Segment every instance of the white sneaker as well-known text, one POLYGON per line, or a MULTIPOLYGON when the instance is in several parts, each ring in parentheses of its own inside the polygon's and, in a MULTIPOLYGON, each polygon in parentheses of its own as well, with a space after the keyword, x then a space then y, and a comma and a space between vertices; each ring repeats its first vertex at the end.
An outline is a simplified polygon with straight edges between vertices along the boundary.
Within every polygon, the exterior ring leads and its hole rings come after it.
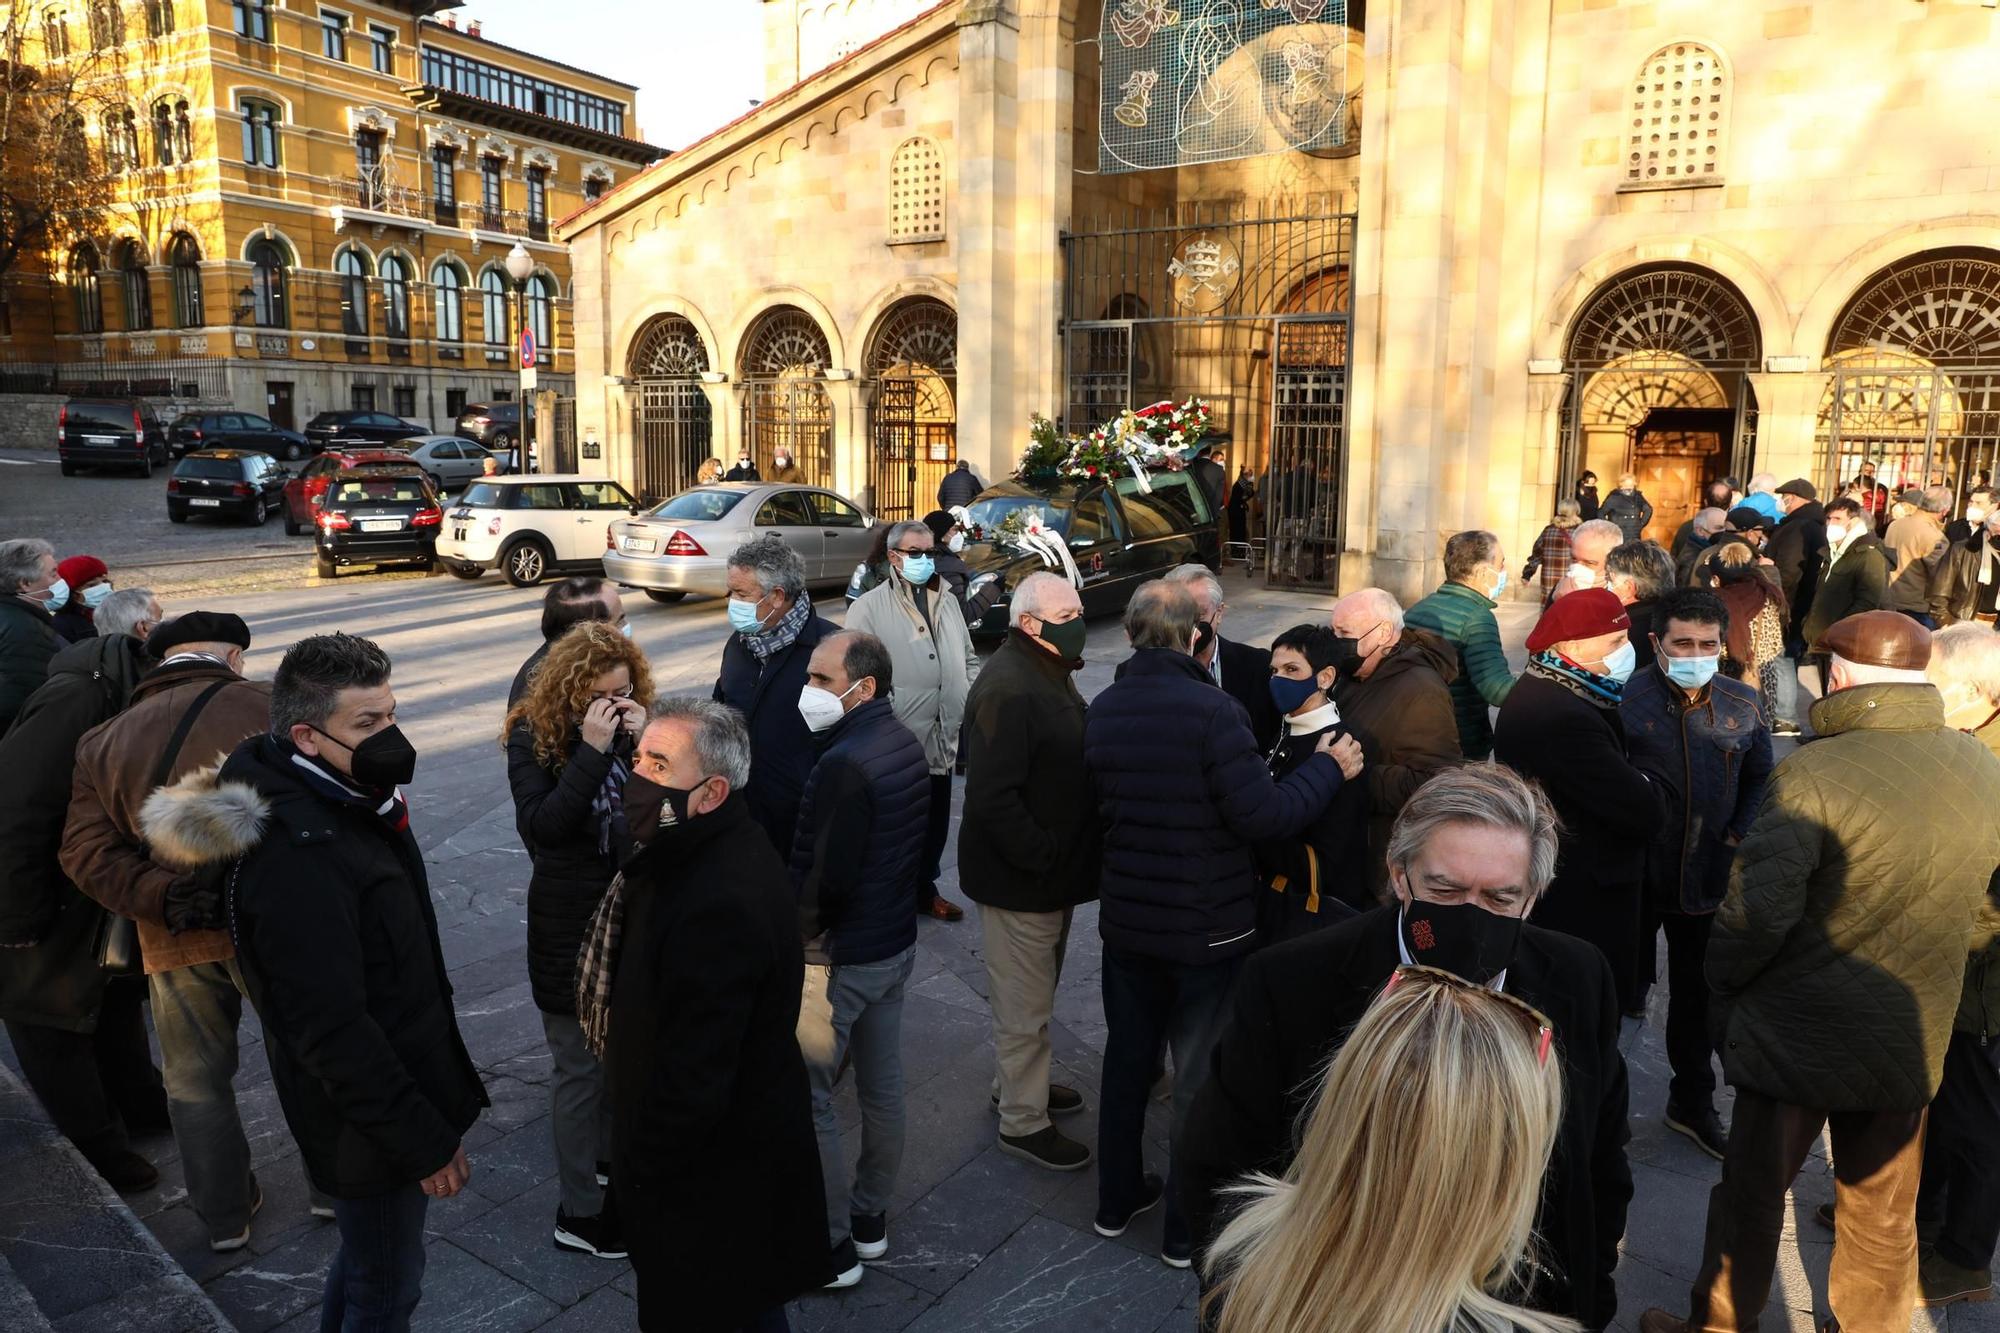
POLYGON ((827 1283, 823 1289, 832 1290, 850 1288, 859 1284, 866 1271, 863 1265, 857 1261, 850 1269, 840 1273, 831 1281, 827 1283))

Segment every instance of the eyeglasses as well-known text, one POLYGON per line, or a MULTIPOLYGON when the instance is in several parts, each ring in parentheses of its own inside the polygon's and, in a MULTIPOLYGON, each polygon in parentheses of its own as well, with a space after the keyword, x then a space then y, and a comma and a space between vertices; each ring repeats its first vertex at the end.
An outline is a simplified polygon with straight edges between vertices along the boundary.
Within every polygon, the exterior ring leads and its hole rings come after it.
POLYGON ((1514 995, 1476 984, 1452 972, 1422 965, 1411 964, 1398 966, 1381 992, 1387 994, 1405 981, 1484 993, 1527 1020, 1530 1030, 1535 1034, 1539 1064, 1546 1068, 1552 1047, 1553 1027, 1551 1020, 1539 1011, 1514 995))
POLYGON ((634 690, 631 684, 607 692, 601 691, 593 691, 591 698, 593 702, 610 698, 623 699, 628 699, 632 697, 634 690))

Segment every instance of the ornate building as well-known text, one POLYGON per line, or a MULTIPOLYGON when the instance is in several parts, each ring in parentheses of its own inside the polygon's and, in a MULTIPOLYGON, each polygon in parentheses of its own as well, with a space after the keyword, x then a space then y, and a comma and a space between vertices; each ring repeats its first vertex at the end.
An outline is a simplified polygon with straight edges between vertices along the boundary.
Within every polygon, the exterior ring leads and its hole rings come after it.
POLYGON ((1437 580, 1444 537, 1467 526, 1494 527, 1518 554, 1583 470, 1638 472, 1669 536, 1708 476, 1769 471, 1834 488, 1870 458, 1890 482, 1941 474, 1962 493, 2000 454, 2000 176, 1987 130, 1999 99, 2000 13, 1982 0, 1740 0, 1001 0, 766 0, 769 96, 754 112, 628 180, 562 223, 577 274, 578 419, 616 471, 653 495, 684 485, 700 457, 790 445, 807 471, 890 515, 927 510, 939 470, 961 455, 989 478, 1011 470, 1032 411, 1084 428, 1126 405, 1197 392, 1215 403, 1237 469, 1262 477, 1273 545, 1311 553, 1294 573, 1416 594, 1437 580))
POLYGON ((49 268, 20 267, 5 280, 0 372, 13 390, 136 392, 173 406, 232 405, 295 426, 328 409, 380 410, 447 429, 465 404, 515 396, 517 326, 523 318, 537 331, 540 389, 572 392, 574 363, 568 254, 551 224, 663 154, 638 139, 630 86, 510 48, 433 14, 456 6, 427 0, 317 4, 296 0, 58 0, 41 8, 28 58, 89 64, 78 83, 89 105, 87 161, 110 177, 112 203, 102 221, 65 235, 49 268), (501 264, 517 242, 536 260, 519 291, 501 264))

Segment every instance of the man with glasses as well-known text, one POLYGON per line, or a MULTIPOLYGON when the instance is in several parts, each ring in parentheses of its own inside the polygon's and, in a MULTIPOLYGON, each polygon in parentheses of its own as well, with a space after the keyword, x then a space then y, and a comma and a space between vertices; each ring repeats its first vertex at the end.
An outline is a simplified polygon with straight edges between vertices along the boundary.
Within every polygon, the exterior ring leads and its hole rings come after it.
POLYGON ((1561 1126, 1535 1228, 1548 1257, 1528 1275, 1524 1304, 1603 1330, 1617 1308, 1613 1276, 1633 1185, 1626 1157, 1627 1074, 1617 1044, 1619 1017, 1609 966, 1592 946, 1524 922, 1555 870, 1555 812, 1539 789, 1501 765, 1450 768, 1421 786, 1402 809, 1386 852, 1395 903, 1250 957, 1238 977, 1231 1008, 1175 1151, 1181 1199, 1201 1253, 1227 1222, 1232 1201, 1221 1192, 1251 1170, 1283 1175, 1297 1149, 1297 1131, 1322 1071, 1373 999, 1403 968, 1437 969, 1516 998, 1552 1036, 1553 1055, 1563 1062, 1566 1089, 1561 1126))

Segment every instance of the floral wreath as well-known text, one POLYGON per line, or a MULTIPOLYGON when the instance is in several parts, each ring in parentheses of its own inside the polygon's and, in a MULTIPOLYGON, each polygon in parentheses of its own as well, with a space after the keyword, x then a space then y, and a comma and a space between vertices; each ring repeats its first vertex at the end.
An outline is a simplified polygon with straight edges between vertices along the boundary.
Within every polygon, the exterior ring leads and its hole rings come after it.
POLYGON ((1148 470, 1179 471, 1211 427, 1212 409, 1202 400, 1191 397, 1180 404, 1165 400, 1137 410, 1129 409, 1081 437, 1063 435, 1049 419, 1038 414, 1031 419, 1030 441, 1014 473, 1016 481, 1031 485, 1062 481, 1084 483, 1133 477, 1143 493, 1151 493, 1148 470))

